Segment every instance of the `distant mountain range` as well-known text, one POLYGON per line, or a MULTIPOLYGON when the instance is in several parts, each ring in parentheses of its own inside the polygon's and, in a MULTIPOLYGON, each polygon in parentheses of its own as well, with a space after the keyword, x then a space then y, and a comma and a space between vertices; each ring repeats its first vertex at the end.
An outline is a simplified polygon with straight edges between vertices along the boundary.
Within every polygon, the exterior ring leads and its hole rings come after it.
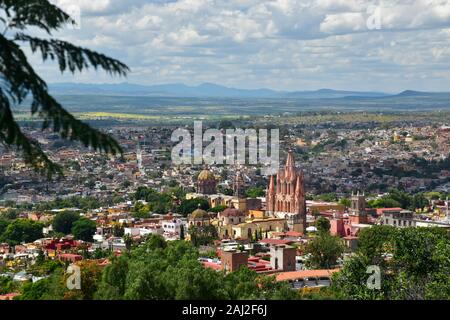
POLYGON ((339 99, 343 98, 354 99, 377 98, 410 98, 425 97, 423 98, 438 97, 443 98, 450 97, 450 93, 439 93, 421 92, 408 90, 395 95, 379 92, 342 91, 342 90, 323 89, 312 91, 278 91, 270 89, 240 89, 232 88, 210 83, 206 83, 196 86, 190 86, 183 84, 142 85, 126 83, 114 84, 88 84, 66 83, 49 84, 50 91, 54 94, 61 95, 92 95, 125 96, 169 97, 216 98, 281 98, 304 99, 339 99))

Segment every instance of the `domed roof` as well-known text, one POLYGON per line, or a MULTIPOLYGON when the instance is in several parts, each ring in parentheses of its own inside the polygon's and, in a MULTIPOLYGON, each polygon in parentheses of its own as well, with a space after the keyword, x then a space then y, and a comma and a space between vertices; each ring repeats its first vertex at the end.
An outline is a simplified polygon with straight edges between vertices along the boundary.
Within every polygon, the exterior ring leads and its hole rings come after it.
POLYGON ((215 178, 214 174, 210 171, 205 169, 206 170, 202 170, 198 176, 198 180, 202 181, 209 180, 215 180, 215 178))
POLYGON ((245 216, 245 213, 235 208, 231 207, 226 209, 221 213, 221 216, 226 217, 230 217, 245 216))
POLYGON ((192 212, 191 217, 193 219, 209 219, 209 215, 206 211, 199 208, 192 212))

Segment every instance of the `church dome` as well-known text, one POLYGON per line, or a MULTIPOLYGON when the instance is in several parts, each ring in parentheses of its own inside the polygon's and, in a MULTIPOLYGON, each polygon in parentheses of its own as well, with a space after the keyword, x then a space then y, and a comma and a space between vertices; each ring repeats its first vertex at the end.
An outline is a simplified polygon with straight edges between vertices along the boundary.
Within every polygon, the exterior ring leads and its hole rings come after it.
POLYGON ((191 217, 193 219, 209 219, 209 215, 206 211, 199 208, 192 212, 191 217))
POLYGON ((235 208, 226 208, 220 215, 223 217, 234 217, 245 216, 245 214, 241 211, 235 208))
POLYGON ((206 170, 202 170, 198 176, 198 180, 200 181, 215 180, 215 178, 214 174, 210 171, 205 169, 206 170))

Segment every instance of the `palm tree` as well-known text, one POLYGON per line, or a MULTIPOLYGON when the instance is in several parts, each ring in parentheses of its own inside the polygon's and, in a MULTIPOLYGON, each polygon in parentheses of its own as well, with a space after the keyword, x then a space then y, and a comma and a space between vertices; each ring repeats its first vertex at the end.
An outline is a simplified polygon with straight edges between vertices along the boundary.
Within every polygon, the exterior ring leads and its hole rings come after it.
POLYGON ((0 31, 0 143, 7 147, 14 147, 22 152, 25 162, 49 178, 54 174, 63 174, 60 166, 52 161, 42 150, 37 141, 31 139, 24 134, 13 116, 12 107, 23 103, 26 97, 31 99, 31 114, 37 116, 43 120, 42 131, 50 127, 63 138, 81 142, 85 147, 89 146, 98 151, 113 154, 122 153, 122 149, 114 139, 103 133, 78 120, 66 110, 49 94, 47 84, 35 71, 28 61, 20 46, 29 46, 33 53, 40 53, 44 61, 49 60, 57 62, 62 73, 68 71, 73 74, 91 68, 104 70, 111 75, 126 76, 130 69, 119 61, 93 51, 76 46, 68 42, 52 38, 52 31, 56 31, 69 24, 75 24, 74 20, 67 14, 47 0, 0 0, 0 27, 3 22, 4 29, 0 31), (30 28, 42 30, 48 35, 47 39, 38 38, 25 33, 30 28))

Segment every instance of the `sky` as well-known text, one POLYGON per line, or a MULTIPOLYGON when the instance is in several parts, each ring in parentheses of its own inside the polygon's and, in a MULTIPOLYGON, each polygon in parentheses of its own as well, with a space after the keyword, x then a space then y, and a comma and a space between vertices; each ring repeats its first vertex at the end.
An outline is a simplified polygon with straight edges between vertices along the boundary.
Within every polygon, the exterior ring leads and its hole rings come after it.
POLYGON ((101 52, 118 59, 127 64, 132 71, 127 78, 113 78, 102 72, 88 72, 74 76, 62 75, 53 64, 42 63, 39 56, 32 57, 32 63, 48 82, 116 83, 125 82, 144 84, 181 83, 192 85, 208 82, 239 88, 270 88, 280 90, 311 90, 323 88, 372 91, 399 92, 406 89, 428 91, 450 91, 450 0, 389 0, 382 1, 348 0, 155 0, 52 0, 58 5, 73 15, 79 23, 79 27, 56 32, 54 36, 101 52))

